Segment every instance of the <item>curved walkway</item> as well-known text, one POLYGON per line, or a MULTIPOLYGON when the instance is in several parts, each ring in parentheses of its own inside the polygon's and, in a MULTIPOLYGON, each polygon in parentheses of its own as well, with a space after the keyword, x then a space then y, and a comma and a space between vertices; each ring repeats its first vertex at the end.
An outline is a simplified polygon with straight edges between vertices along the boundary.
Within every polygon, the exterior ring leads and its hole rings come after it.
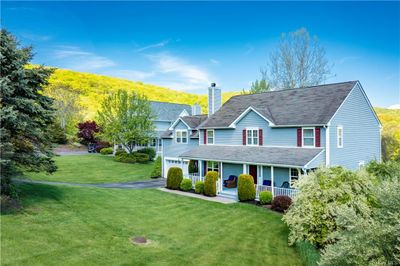
POLYGON ((143 181, 124 182, 118 183, 110 183, 88 184, 79 183, 63 182, 40 181, 29 180, 27 179, 14 179, 14 181, 24 183, 40 184, 55 185, 64 185, 77 186, 90 187, 111 188, 134 189, 156 188, 165 187, 165 180, 164 178, 160 178, 155 180, 143 181))

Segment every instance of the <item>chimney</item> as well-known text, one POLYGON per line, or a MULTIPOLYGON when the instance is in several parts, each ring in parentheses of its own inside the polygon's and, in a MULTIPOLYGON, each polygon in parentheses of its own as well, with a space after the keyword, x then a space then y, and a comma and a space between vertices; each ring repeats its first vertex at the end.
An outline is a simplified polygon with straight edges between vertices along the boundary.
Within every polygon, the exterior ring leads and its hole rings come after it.
POLYGON ((201 113, 201 106, 197 103, 193 105, 192 108, 192 115, 200 115, 201 113))
POLYGON ((210 116, 216 112, 217 111, 218 111, 221 106, 222 102, 221 91, 221 89, 217 87, 215 83, 211 83, 211 85, 208 89, 208 116, 210 116))

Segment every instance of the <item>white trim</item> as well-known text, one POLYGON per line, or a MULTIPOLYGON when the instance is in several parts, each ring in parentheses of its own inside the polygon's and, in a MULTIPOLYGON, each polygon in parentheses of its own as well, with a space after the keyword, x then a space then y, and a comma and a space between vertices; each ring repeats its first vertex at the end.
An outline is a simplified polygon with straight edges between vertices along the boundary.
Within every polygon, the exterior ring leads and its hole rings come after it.
POLYGON ((299 124, 295 125, 272 125, 271 128, 282 128, 291 127, 289 128, 296 127, 322 127, 326 125, 327 124, 299 124))
POLYGON ((305 166, 301 168, 308 169, 309 164, 321 155, 321 153, 322 153, 327 150, 324 149, 323 150, 319 152, 316 156, 313 156, 315 157, 311 159, 308 163, 304 165, 305 166))
MULTIPOLYGON (((300 145, 304 148, 315 148, 316 141, 315 128, 316 127, 302 127, 302 145, 300 145), (307 129, 312 129, 313 131, 313 145, 311 146, 304 146, 304 130, 309 130, 307 129)), ((306 137, 309 138, 311 137, 306 137)))
POLYGON ((269 120, 255 109, 254 108, 250 106, 229 125, 229 128, 236 128, 236 124, 249 112, 252 111, 259 115, 262 118, 268 122, 270 127, 271 126, 275 124, 269 120))
POLYGON ((343 148, 344 144, 344 136, 343 127, 342 125, 338 125, 336 131, 336 138, 337 148, 343 148), (339 136, 341 139, 341 143, 339 143, 339 136), (339 130, 341 130, 341 135, 339 135, 339 130))
POLYGON ((292 169, 296 169, 298 173, 298 177, 297 182, 300 178, 300 173, 301 173, 299 168, 289 168, 289 185, 291 189, 292 187, 292 172, 291 174, 292 169))
POLYGON ((260 128, 258 127, 248 127, 244 128, 246 132, 246 146, 260 146, 259 141, 260 140, 259 131, 260 128), (253 144, 249 144, 248 141, 249 138, 248 131, 251 131, 252 132, 252 136, 251 137, 253 143, 254 140, 253 131, 256 131, 257 133, 257 144, 251 143, 253 144))
POLYGON ((209 145, 214 145, 215 143, 215 130, 213 129, 206 129, 206 144, 209 145), (212 136, 213 142, 214 143, 210 143, 208 142, 209 136, 208 132, 211 131, 213 132, 213 138, 212 136))
POLYGON ((243 174, 247 174, 247 164, 244 163, 243 166, 243 174))
POLYGON ((271 188, 272 188, 271 190, 272 194, 272 198, 274 198, 274 166, 272 166, 270 167, 271 175, 271 188))
POLYGON ((176 144, 188 144, 189 142, 189 137, 188 130, 175 130, 174 135, 174 140, 176 144), (177 138, 177 133, 180 132, 181 132, 181 138, 180 136, 181 142, 177 142, 178 136, 177 138), (183 138, 182 133, 185 132, 186 132, 186 142, 183 142, 183 138))
POLYGON ((186 110, 185 108, 180 114, 179 117, 189 116, 189 114, 186 110))
POLYGON ((184 119, 178 118, 169 128, 169 130, 174 130, 175 127, 180 121, 186 125, 189 130, 193 129, 183 120, 184 119))
POLYGON ((330 125, 328 125, 326 127, 325 134, 326 142, 325 141, 326 154, 325 165, 327 168, 330 164, 330 125))

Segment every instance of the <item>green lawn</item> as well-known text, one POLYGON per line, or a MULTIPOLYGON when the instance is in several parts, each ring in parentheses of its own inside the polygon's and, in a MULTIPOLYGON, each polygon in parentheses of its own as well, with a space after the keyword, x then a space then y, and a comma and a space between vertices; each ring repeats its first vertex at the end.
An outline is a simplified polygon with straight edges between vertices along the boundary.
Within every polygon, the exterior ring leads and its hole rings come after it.
MULTIPOLYGON (((151 189, 138 190, 107 189, 83 187, 53 186, 34 184, 20 185, 21 198, 25 208, 22 213, 2 215, 1 238, 2 264, 7 265, 173 265, 301 265, 301 260, 295 248, 288 247, 287 242, 288 231, 281 219, 281 215, 252 205, 238 203, 227 205, 175 195, 151 189), (133 246, 128 239, 132 236, 145 236, 154 242, 147 246, 133 246)), ((80 159, 89 159, 89 155, 80 159)), ((105 157, 104 162, 110 162, 105 157)))
POLYGON ((96 154, 90 154, 86 155, 69 155, 59 156, 54 158, 59 169, 54 174, 36 173, 30 173, 26 174, 26 177, 33 180, 48 181, 72 182, 79 183, 97 183, 120 182, 134 181, 150 179, 150 174, 154 167, 154 163, 142 164, 131 164, 115 162, 111 156, 107 156, 96 154))

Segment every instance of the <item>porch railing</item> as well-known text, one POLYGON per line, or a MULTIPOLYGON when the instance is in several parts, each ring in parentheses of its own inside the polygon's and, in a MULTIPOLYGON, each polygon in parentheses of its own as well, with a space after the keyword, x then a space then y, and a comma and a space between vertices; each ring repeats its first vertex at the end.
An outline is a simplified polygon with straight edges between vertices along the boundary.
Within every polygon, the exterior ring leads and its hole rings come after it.
POLYGON ((188 178, 191 179, 192 183, 193 188, 194 187, 196 182, 199 181, 203 181, 204 183, 204 177, 201 176, 197 173, 192 173, 188 175, 188 178))
MULTIPOLYGON (((279 196, 288 196, 293 199, 297 194, 298 192, 298 190, 290 188, 287 188, 273 187, 274 193, 274 197, 279 196)), ((268 191, 272 192, 272 186, 258 185, 256 185, 256 199, 260 198, 259 197, 260 192, 264 191, 268 191)))

